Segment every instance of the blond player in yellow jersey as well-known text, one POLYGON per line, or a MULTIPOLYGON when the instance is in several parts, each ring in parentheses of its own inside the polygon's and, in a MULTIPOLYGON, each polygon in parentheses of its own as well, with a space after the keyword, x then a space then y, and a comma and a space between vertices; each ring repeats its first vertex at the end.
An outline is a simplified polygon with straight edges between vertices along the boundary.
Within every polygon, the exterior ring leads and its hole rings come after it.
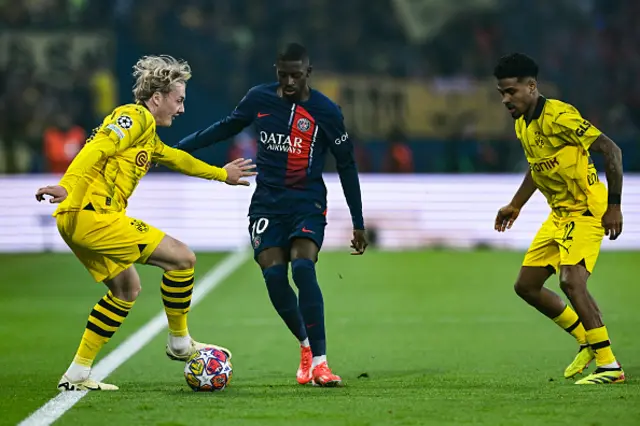
POLYGON ((501 58, 494 71, 503 103, 515 120, 516 135, 522 144, 529 166, 523 182, 510 203, 498 211, 494 228, 501 233, 509 229, 530 197, 538 190, 545 196, 551 209, 548 219, 543 223, 525 256, 515 287, 516 294, 575 337, 579 345, 579 351, 573 362, 565 370, 565 378, 571 378, 582 372, 595 357, 596 367, 594 372, 576 382, 576 384, 624 383, 625 376, 612 351, 610 341, 597 304, 587 289, 587 281, 595 266, 603 237, 607 235, 614 241, 622 231, 621 197, 622 185, 622 155, 619 147, 581 115, 575 107, 563 102, 543 97, 537 87, 538 65, 524 54, 515 53, 501 58), (599 180, 589 152, 599 152, 604 155, 608 190, 599 180), (544 287, 545 282, 553 273, 559 273, 560 286, 574 308, 569 307, 557 294, 544 287))
POLYGON ((50 202, 60 204, 54 214, 61 236, 97 282, 104 282, 108 288, 107 294, 93 307, 78 349, 72 363, 59 382, 58 389, 62 391, 79 390, 118 390, 116 386, 96 381, 90 378, 91 367, 99 351, 119 328, 132 308, 141 288, 140 279, 133 263, 158 266, 164 270, 161 289, 169 330, 166 352, 170 359, 183 361, 202 347, 216 347, 231 357, 230 351, 224 348, 194 341, 188 332, 187 319, 194 282, 195 255, 186 245, 145 222, 127 216, 125 211, 129 197, 152 163, 158 163, 188 175, 235 185, 250 185, 244 178, 255 174, 250 160, 238 159, 221 168, 211 166, 182 151, 166 146, 156 134, 156 126, 170 127, 173 120, 184 112, 186 82, 191 78, 191 71, 188 64, 168 56, 149 56, 140 59, 134 67, 135 85, 133 91, 136 103, 117 107, 94 132, 70 166, 58 185, 41 188, 35 193, 38 202, 50 195, 50 202))

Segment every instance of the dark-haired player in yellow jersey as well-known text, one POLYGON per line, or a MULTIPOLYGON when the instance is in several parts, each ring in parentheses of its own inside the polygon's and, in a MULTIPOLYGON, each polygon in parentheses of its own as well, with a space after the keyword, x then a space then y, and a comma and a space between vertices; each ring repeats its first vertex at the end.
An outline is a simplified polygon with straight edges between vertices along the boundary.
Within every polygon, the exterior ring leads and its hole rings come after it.
POLYGON ((118 329, 130 311, 141 289, 140 279, 133 264, 138 263, 158 266, 164 270, 161 291, 168 322, 169 333, 166 352, 171 359, 184 361, 202 347, 214 347, 231 357, 228 349, 194 341, 188 332, 187 319, 193 289, 195 254, 184 244, 142 221, 127 216, 125 210, 130 196, 152 163, 160 163, 185 174, 235 185, 249 185, 243 178, 254 174, 249 160, 238 159, 221 168, 211 166, 182 151, 166 146, 156 134, 156 126, 170 126, 174 118, 184 112, 185 86, 191 75, 189 64, 167 56, 150 56, 140 59, 133 69, 137 79, 134 89, 135 103, 116 108, 94 132, 68 169, 58 185, 40 188, 35 195, 39 202, 49 195, 51 203, 61 203, 54 214, 61 236, 97 282, 103 281, 109 289, 107 294, 93 307, 78 349, 73 361, 59 382, 58 389, 62 391, 83 390, 118 390, 116 386, 90 379, 91 367, 99 351, 118 329))
POLYGON ((577 109, 567 103, 543 97, 537 87, 538 65, 525 54, 516 53, 501 58, 494 71, 503 103, 515 120, 515 129, 530 166, 520 187, 510 203, 498 211, 494 228, 501 233, 510 228, 525 204, 537 189, 545 196, 551 209, 550 215, 540 228, 525 256, 515 287, 516 294, 575 337, 580 346, 578 354, 565 371, 565 378, 571 378, 583 371, 595 357, 596 371, 579 380, 575 384, 624 383, 625 376, 611 349, 609 337, 596 302, 587 290, 587 281, 594 268, 604 234, 614 241, 622 231, 621 197, 622 185, 622 156, 620 148, 610 139, 581 116, 577 109), (552 273, 559 273, 560 286, 575 310, 565 304, 557 294, 543 286, 552 273), (589 152, 601 152, 604 156, 608 188, 600 181, 589 152))

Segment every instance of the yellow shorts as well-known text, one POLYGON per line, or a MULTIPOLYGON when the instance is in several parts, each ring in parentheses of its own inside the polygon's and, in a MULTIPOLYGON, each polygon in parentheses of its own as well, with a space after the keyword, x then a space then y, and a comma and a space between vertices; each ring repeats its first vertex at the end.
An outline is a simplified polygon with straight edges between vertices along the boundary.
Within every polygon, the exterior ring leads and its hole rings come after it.
POLYGON ((57 226, 61 236, 77 257, 84 265, 96 281, 100 282, 111 279, 135 263, 145 263, 164 237, 165 233, 139 220, 128 217, 121 213, 109 213, 103 214, 87 210, 60 213, 56 216, 57 226))
POLYGON ((551 215, 542 225, 525 255, 523 266, 545 267, 552 266, 558 273, 560 265, 575 265, 584 260, 586 268, 589 272, 593 271, 598 257, 602 240, 605 234, 604 229, 601 224, 601 219, 591 216, 578 216, 559 218, 551 215))

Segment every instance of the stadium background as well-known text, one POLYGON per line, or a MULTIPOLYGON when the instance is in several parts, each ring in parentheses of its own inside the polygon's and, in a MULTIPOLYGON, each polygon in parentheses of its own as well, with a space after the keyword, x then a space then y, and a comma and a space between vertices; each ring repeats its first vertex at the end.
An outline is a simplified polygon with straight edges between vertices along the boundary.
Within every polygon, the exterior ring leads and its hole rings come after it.
MULTIPOLYGON (((168 144, 227 115, 250 86, 274 79, 274 59, 278 46, 295 39, 308 45, 315 68, 312 83, 342 106, 350 134, 357 142, 357 157, 362 176, 365 217, 375 243, 390 249, 436 245, 467 247, 489 245, 524 249, 548 210, 538 193, 512 233, 502 236, 491 232, 494 210, 509 200, 527 164, 514 134, 512 121, 501 105, 491 75, 496 60, 507 51, 522 50, 539 60, 543 93, 570 101, 623 148, 626 177, 624 195, 626 230, 621 240, 604 248, 632 248, 640 245, 640 190, 633 172, 640 171, 638 128, 640 121, 640 31, 631 24, 640 7, 632 0, 541 0, 532 5, 520 1, 472 0, 461 2, 396 0, 334 2, 327 0, 309 2, 246 0, 138 0, 44 0, 0 1, 2 24, 0 40, 0 171, 6 175, 1 182, 8 192, 0 228, 0 251, 37 251, 64 248, 50 215, 53 206, 32 204, 31 193, 39 184, 55 182, 59 177, 42 174, 63 172, 91 130, 117 104, 131 101, 131 66, 141 55, 165 53, 189 60, 193 68, 185 114, 169 129, 159 130, 168 144)), ((167 173, 163 168, 153 168, 133 198, 129 212, 151 222, 202 250, 226 250, 246 244, 246 206, 251 191, 215 186, 167 173)), ((330 190, 328 247, 339 247, 349 240, 349 217, 337 181, 329 175, 330 190)), ((254 157, 256 138, 248 129, 233 140, 198 151, 197 156, 217 165, 237 156, 254 157)), ((336 170, 330 160, 326 173, 336 170)), ((602 156, 595 156, 602 172, 602 156)))

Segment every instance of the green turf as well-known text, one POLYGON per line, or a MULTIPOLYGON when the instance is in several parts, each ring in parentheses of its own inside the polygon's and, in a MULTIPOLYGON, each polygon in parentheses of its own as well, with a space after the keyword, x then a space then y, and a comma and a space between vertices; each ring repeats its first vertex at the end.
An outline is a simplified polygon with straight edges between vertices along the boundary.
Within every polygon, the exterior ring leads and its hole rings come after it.
MULTIPOLYGON (((571 338, 516 297, 511 288, 522 257, 521 253, 429 251, 402 253, 371 252, 360 258, 338 253, 323 253, 318 269, 325 296, 330 364, 348 385, 341 389, 321 389, 294 384, 298 355, 296 343, 271 308, 258 268, 249 262, 203 300, 190 314, 190 329, 196 338, 228 346, 234 351, 234 378, 232 386, 220 394, 198 394, 189 390, 181 374, 182 364, 167 360, 164 354, 164 332, 108 378, 121 387, 121 392, 88 394, 56 424, 143 424, 148 425, 247 424, 263 425, 278 424, 488 424, 566 424, 605 425, 640 424, 640 370, 636 361, 640 348, 637 337, 640 321, 637 312, 640 288, 637 283, 639 253, 603 253, 589 287, 601 305, 619 359, 624 363, 629 382, 623 385, 579 387, 562 378, 562 372, 577 350, 571 338)), ((0 290, 0 364, 0 424, 15 424, 56 394, 55 383, 70 360, 92 304, 103 294, 73 257, 64 255, 0 256, 0 265, 5 272, 0 290)), ((161 309, 157 285, 160 273, 150 268, 142 268, 144 288, 139 302, 123 327, 107 348, 112 348, 161 309)), ((223 257, 219 255, 199 255, 199 269, 202 274, 223 257)))

